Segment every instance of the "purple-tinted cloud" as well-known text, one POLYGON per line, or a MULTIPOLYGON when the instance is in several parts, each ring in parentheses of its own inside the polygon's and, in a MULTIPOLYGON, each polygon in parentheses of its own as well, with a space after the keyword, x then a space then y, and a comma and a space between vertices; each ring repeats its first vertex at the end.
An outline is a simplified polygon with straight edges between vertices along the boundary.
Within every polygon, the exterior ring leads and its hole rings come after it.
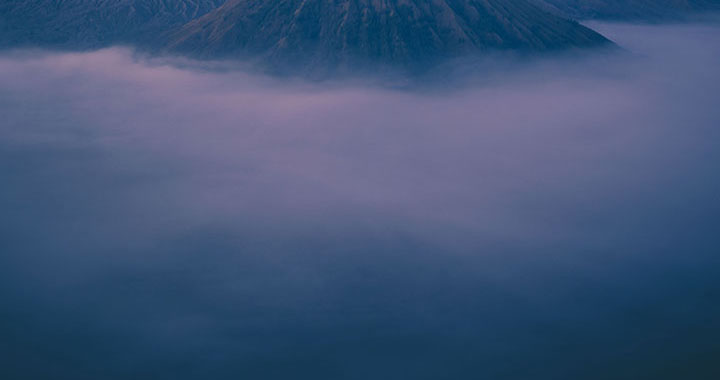
MULTIPOLYGON (((639 26, 598 24, 599 29, 627 49, 625 53, 545 60, 502 69, 508 62, 486 62, 487 72, 454 89, 428 87, 396 90, 370 84, 290 82, 169 59, 139 57, 121 48, 82 53, 10 52, 0 55, 0 194, 2 300, 8 306, 3 331, 18 359, 11 370, 41 378, 56 370, 83 379, 102 372, 115 379, 146 373, 193 379, 208 370, 216 378, 287 378, 294 370, 318 378, 438 377, 443 373, 494 378, 553 378, 569 373, 576 378, 617 378, 626 364, 611 354, 615 347, 649 356, 634 369, 642 375, 655 373, 652 347, 660 329, 674 342, 715 350, 705 329, 682 328, 707 325, 703 315, 716 317, 720 311, 704 297, 720 288, 716 279, 718 238, 720 113, 715 95, 720 89, 720 34, 714 25, 639 26), (518 377, 501 362, 510 355, 527 364, 518 377), (46 373, 36 363, 52 364, 46 373), (599 358, 590 364, 578 356, 599 358), (184 371, 183 362, 200 372, 184 371)), ((692 355, 680 348, 667 355, 692 355)), ((707 361, 693 367, 710 370, 707 361)))

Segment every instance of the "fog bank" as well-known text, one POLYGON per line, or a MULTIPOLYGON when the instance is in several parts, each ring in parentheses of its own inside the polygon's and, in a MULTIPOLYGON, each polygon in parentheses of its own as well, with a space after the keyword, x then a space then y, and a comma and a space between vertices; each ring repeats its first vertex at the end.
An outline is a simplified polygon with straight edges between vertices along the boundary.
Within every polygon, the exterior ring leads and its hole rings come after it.
POLYGON ((453 378, 712 379, 720 375, 719 271, 720 185, 720 27, 713 23, 664 26, 592 24, 627 52, 583 58, 558 58, 505 68, 506 61, 460 88, 431 91, 397 90, 362 84, 285 82, 235 71, 203 70, 140 57, 118 47, 89 53, 7 52, 0 56, 0 300, 0 351, 6 378, 53 378, 284 379, 453 378))

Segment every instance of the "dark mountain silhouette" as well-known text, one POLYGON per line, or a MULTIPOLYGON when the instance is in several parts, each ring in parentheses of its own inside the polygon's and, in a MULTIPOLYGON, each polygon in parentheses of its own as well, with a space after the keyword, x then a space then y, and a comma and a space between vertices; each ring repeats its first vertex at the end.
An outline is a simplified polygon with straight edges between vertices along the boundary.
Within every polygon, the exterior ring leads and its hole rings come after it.
POLYGON ((667 19, 678 19, 691 13, 716 10, 720 12, 720 0, 535 0, 549 8, 557 10, 559 14, 569 17, 579 19, 637 20, 657 21, 667 19))
POLYGON ((158 36, 171 27, 181 25, 210 11, 224 2, 224 0, 0 0, 0 46, 30 45, 39 46, 51 45, 72 48, 84 48, 99 47, 117 43, 140 44, 148 44, 158 42, 158 36))
POLYGON ((169 50, 200 57, 253 57, 265 62, 286 64, 295 68, 339 68, 368 63, 377 63, 407 67, 419 64, 430 64, 444 59, 501 50, 536 52, 607 45, 609 41, 597 33, 579 24, 547 11, 529 0, 240 0, 229 0, 224 5, 200 18, 189 23, 170 35, 169 50))

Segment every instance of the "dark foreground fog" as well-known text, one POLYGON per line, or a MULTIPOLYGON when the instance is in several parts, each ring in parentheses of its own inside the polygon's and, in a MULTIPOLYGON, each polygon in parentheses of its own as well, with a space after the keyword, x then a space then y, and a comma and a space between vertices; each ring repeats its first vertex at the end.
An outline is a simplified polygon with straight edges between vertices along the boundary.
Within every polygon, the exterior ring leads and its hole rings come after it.
POLYGON ((666 26, 593 25, 628 50, 614 55, 540 62, 510 70, 494 70, 475 85, 455 90, 398 91, 357 85, 285 84, 240 73, 183 69, 155 60, 138 60, 121 48, 89 53, 5 52, 0 63, 0 378, 11 379, 720 379, 720 26, 698 24, 666 26))

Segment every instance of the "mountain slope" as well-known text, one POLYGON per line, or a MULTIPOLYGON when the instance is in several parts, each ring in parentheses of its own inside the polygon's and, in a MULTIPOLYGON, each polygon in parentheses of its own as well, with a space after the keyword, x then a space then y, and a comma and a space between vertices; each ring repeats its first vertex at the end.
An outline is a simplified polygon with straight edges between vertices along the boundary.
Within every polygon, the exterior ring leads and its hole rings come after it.
POLYGON ((679 18, 688 13, 705 11, 720 10, 720 0, 536 0, 558 10, 563 15, 579 19, 601 19, 624 20, 650 20, 673 19, 679 18))
POLYGON ((573 21, 566 20, 543 9, 527 0, 235 0, 230 0, 224 5, 202 17, 189 23, 171 35, 168 49, 201 57, 229 57, 246 56, 259 58, 266 62, 310 67, 327 66, 339 67, 358 62, 371 62, 405 66, 447 58, 495 50, 543 51, 603 45, 609 42, 599 34, 573 21))
POLYGON ((10 46, 27 45, 53 45, 74 48, 98 47, 114 43, 148 44, 156 41, 159 34, 174 26, 181 25, 208 12, 222 4, 225 0, 0 0, 0 45, 10 46))

